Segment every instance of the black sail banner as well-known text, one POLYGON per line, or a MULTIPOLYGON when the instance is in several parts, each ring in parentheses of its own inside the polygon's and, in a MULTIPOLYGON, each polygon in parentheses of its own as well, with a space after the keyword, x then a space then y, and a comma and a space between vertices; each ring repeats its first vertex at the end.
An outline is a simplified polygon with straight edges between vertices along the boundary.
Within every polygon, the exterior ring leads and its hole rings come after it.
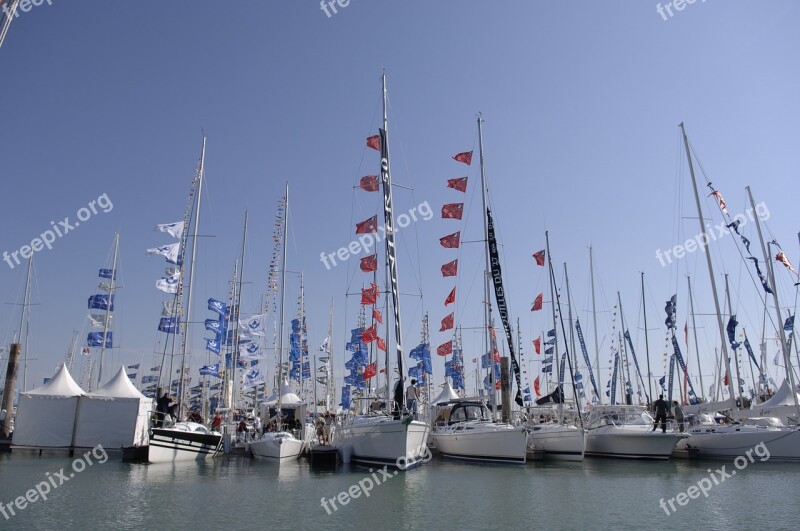
MULTIPOLYGON (((399 303, 399 294, 395 244, 393 210, 388 143, 388 136, 386 130, 380 129, 381 153, 381 177, 383 185, 384 205, 384 215, 386 255, 387 267, 389 272, 392 295, 392 302, 394 310, 396 343, 397 366, 401 383, 404 375, 403 355, 401 334, 402 330, 399 303)), ((390 373, 387 366, 387 379, 390 373)))
POLYGON ((512 336, 509 322, 508 309, 502 282, 502 275, 495 233, 491 211, 487 208, 487 236, 491 271, 495 292, 495 296, 498 309, 506 335, 508 345, 511 359, 511 363, 517 386, 515 401, 519 406, 523 406, 521 379, 520 372, 520 368, 514 352, 514 342, 512 336))

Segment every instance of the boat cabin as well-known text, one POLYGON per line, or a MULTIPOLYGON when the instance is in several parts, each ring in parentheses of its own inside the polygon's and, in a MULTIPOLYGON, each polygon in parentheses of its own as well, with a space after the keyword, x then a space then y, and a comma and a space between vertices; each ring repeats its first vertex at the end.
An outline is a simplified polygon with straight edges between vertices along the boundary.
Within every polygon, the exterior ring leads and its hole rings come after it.
POLYGON ((462 422, 473 421, 492 421, 492 416, 484 402, 456 402, 451 407, 448 422, 448 426, 462 422))

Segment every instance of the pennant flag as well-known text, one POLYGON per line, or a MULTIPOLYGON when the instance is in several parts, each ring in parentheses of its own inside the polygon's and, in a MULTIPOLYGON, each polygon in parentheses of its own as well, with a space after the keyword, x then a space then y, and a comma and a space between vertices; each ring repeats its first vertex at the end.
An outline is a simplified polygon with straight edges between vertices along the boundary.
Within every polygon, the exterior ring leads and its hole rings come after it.
MULTIPOLYGON (((87 338, 87 345, 90 347, 102 347, 104 343, 103 339, 104 333, 102 332, 89 332, 87 338)), ((105 348, 112 348, 112 332, 108 331, 105 335, 105 348)))
POLYGON ((206 319, 204 325, 205 325, 205 329, 216 333, 218 337, 221 336, 225 337, 227 330, 227 322, 223 320, 210 319, 206 319))
POLYGON ((146 252, 149 255, 160 255, 165 257, 167 261, 174 264, 178 264, 181 245, 179 241, 175 243, 155 248, 147 249, 146 252))
POLYGON ((541 337, 539 337, 535 339, 534 338, 533 343, 536 355, 540 355, 541 353, 541 337))
POLYGON ((448 179, 447 183, 447 187, 462 192, 466 192, 467 187, 468 177, 462 177, 460 178, 448 179))
POLYGON ((369 288, 363 289, 361 291, 361 305, 368 305, 375 304, 379 295, 379 289, 377 285, 371 283, 369 288))
POLYGON ((383 338, 377 337, 376 340, 377 348, 383 351, 384 352, 386 352, 386 344, 383 338))
POLYGON ((791 315, 790 316, 786 318, 784 325, 784 331, 787 332, 791 332, 793 331, 794 323, 795 316, 791 315))
POLYGON ((381 144, 379 135, 374 135, 367 138, 367 146, 378 151, 381 151, 381 144))
POLYGON ((213 365, 202 366, 199 370, 200 376, 213 376, 220 377, 220 363, 218 362, 217 364, 213 365))
POLYGON ((361 178, 360 181, 359 186, 362 190, 370 192, 377 192, 379 189, 379 185, 378 176, 374 175, 369 175, 361 178))
POLYGON ((128 364, 127 369, 139 369, 140 365, 141 364, 135 364, 133 365, 129 365, 128 364))
POLYGON ((545 262, 545 250, 541 250, 533 254, 533 258, 535 259, 537 265, 540 266, 544 266, 545 262))
POLYGON ((714 197, 717 201, 721 210, 724 214, 729 216, 729 214, 727 210, 726 203, 723 198, 720 192, 716 191, 714 191, 708 196, 710 197, 714 197))
MULTIPOLYGON (((99 272, 99 277, 101 278, 112 279, 112 270, 110 269, 100 269, 99 272)), ((113 276, 115 280, 115 273, 113 273, 113 276)))
POLYGON ((437 349, 437 355, 442 356, 446 356, 453 353, 452 352, 453 343, 452 340, 440 345, 437 349))
POLYGON ((157 225, 154 230, 158 232, 165 232, 169 234, 175 238, 182 238, 185 222, 181 221, 176 223, 162 224, 157 225))
POLYGON ((537 311, 542 310, 543 304, 543 295, 541 292, 535 299, 535 300, 531 309, 531 311, 537 311))
POLYGON ((239 321, 240 331, 240 335, 265 336, 266 334, 265 330, 266 318, 266 314, 261 314, 259 315, 253 315, 244 319, 239 321))
POLYGON ((456 289, 455 286, 447 297, 444 302, 445 307, 449 305, 450 304, 455 302, 456 294, 456 289))
POLYGON ((113 315, 109 313, 107 321, 105 314, 90 314, 89 317, 90 323, 93 328, 105 328, 106 322, 110 328, 112 324, 113 315))
POLYGON ((456 276, 457 270, 458 259, 457 259, 445 264, 441 268, 442 276, 445 277, 456 276))
POLYGON ((534 381, 534 390, 537 397, 541 397, 540 388, 540 376, 537 376, 535 380, 534 381))
POLYGON ((101 282, 98 284, 98 288, 104 291, 110 292, 112 289, 112 287, 111 283, 107 282, 101 282))
POLYGON ((164 332, 168 334, 174 334, 179 333, 180 321, 179 317, 162 317, 159 323, 158 330, 164 332))
POLYGON ((372 272, 377 271, 377 253, 360 259, 360 267, 361 271, 366 272, 372 272))
POLYGON ((228 312, 228 308, 227 304, 221 301, 212 298, 208 298, 208 310, 212 311, 216 313, 221 317, 225 316, 228 312))
POLYGON ((88 300, 88 309, 96 309, 112 311, 114 310, 114 295, 107 295, 100 294, 96 295, 92 295, 88 300))
POLYGON ((365 366, 363 373, 363 377, 365 380, 377 376, 377 363, 373 362, 365 366))
POLYGON ((460 231, 452 234, 444 237, 440 238, 440 243, 442 247, 447 248, 458 248, 460 245, 460 231))
POLYGON ((180 271, 174 275, 160 279, 161 280, 156 281, 156 288, 163 292, 170 294, 177 294, 181 283, 181 276, 180 271))
POLYGON ((360 223, 356 223, 356 234, 364 234, 373 233, 377 232, 377 215, 376 215, 360 223))
POLYGON ((220 341, 216 339, 210 339, 206 338, 207 346, 206 345, 207 350, 208 350, 216 354, 220 354, 221 346, 220 341))
POLYGON ((444 219, 455 219, 460 220, 462 219, 464 203, 452 203, 443 205, 441 212, 441 217, 444 219))
POLYGON ((375 321, 381 324, 383 324, 383 320, 381 312, 376 308, 373 308, 372 312, 372 316, 375 321))
POLYGON ((677 300, 677 295, 673 295, 670 300, 666 301, 665 310, 667 317, 665 321, 665 325, 670 329, 676 329, 677 325, 676 322, 677 300))
POLYGON ((452 313, 442 319, 440 331, 441 332, 452 329, 454 326, 454 313, 452 313))
POLYGON ((162 301, 162 309, 161 316, 172 316, 182 313, 182 307, 178 305, 174 299, 162 301))
POLYGON ((363 343, 370 343, 377 340, 377 332, 376 325, 373 325, 363 331, 361 339, 363 343))
POLYGON ((456 154, 452 158, 457 161, 471 166, 472 156, 472 151, 468 152, 464 152, 456 154))
POLYGON ((155 376, 143 376, 140 383, 144 384, 149 383, 153 383, 157 382, 157 377, 155 376))
POLYGON ((776 254, 775 259, 776 261, 781 263, 788 269, 792 272, 796 274, 797 273, 788 259, 782 251, 781 251, 776 254))
POLYGON ((550 330, 547 333, 547 337, 552 337, 554 338, 556 334, 556 332, 555 328, 550 330))

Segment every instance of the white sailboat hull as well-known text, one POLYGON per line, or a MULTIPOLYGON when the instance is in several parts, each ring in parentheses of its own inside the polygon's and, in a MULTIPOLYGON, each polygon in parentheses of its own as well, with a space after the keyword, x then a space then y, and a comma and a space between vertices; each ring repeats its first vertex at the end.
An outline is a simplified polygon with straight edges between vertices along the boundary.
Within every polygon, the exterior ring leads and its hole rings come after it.
POLYGON ((194 431, 190 425, 189 429, 173 428, 154 428, 150 436, 148 451, 148 462, 153 463, 165 463, 185 461, 199 461, 218 456, 222 453, 222 435, 218 433, 194 431))
POLYGON ((664 433, 659 430, 653 431, 648 427, 628 426, 604 426, 588 430, 586 434, 585 456, 626 458, 637 459, 668 459, 679 440, 687 436, 682 434, 664 433))
POLYGON ((275 433, 266 433, 261 439, 249 443, 249 447, 254 457, 261 459, 284 462, 283 461, 296 460, 302 452, 305 444, 302 440, 298 440, 291 434, 284 432, 279 432, 275 433))
POLYGON ((584 460, 585 440, 585 434, 583 429, 573 426, 553 424, 542 424, 530 426, 529 442, 535 449, 544 451, 544 459, 579 461, 584 460))
POLYGON ((478 422, 467 422, 456 425, 444 427, 432 435, 440 455, 447 457, 473 461, 522 464, 526 463, 527 441, 527 432, 525 428, 501 424, 478 422))
POLYGON ((337 429, 335 445, 342 454, 349 453, 353 461, 366 464, 397 466, 399 463, 403 469, 419 463, 429 453, 426 445, 429 429, 426 423, 407 419, 396 420, 389 417, 381 416, 379 417, 356 417, 337 429))
POLYGON ((703 427, 690 431, 690 437, 677 443, 676 450, 683 450, 693 448, 698 450, 698 456, 705 458, 735 458, 739 456, 746 456, 746 452, 750 449, 754 459, 759 459, 768 455, 770 460, 783 461, 795 461, 800 462, 800 430, 793 428, 761 428, 754 426, 730 426, 719 428, 707 428, 703 427), (753 448, 763 443, 769 453, 759 450, 761 455, 752 453, 753 448))

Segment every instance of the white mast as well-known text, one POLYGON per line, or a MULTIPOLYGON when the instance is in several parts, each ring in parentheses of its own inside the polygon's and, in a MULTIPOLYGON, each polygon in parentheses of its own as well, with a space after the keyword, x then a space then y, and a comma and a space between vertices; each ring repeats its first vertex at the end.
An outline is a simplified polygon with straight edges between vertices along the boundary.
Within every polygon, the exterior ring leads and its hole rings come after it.
MULTIPOLYGON (((286 240, 287 242, 289 202, 289 191, 288 182, 285 185, 284 208, 284 219, 282 241, 281 288, 281 303, 279 317, 278 346, 279 356, 277 388, 277 411, 280 412, 283 380, 283 346, 285 303, 286 265, 287 249, 286 240)), ((278 414, 278 431, 282 431, 282 417, 278 414)), ((301 363, 301 372, 302 370, 302 361, 301 363)))
POLYGON ((99 363, 97 384, 97 388, 100 388, 102 381, 102 375, 104 356, 109 326, 109 321, 111 317, 111 309, 113 305, 114 296, 116 288, 116 281, 115 279, 118 255, 119 233, 115 234, 113 257, 110 284, 109 297, 104 320, 104 326, 99 363))
POLYGON ((16 343, 22 343, 23 331, 23 327, 27 326, 27 330, 25 336, 26 340, 23 350, 23 384, 21 391, 27 390, 27 378, 28 356, 29 345, 27 340, 29 329, 29 323, 25 316, 29 317, 29 305, 31 278, 33 255, 32 253, 28 260, 25 290, 23 304, 17 336, 16 343))
POLYGON ((697 328, 696 324, 692 290, 690 277, 687 275, 687 280, 689 292, 689 299, 691 316, 693 324, 693 334, 697 359, 699 379, 701 390, 700 397, 704 397, 705 393, 704 389, 704 385, 702 377, 702 368, 700 364, 700 355, 699 346, 697 338, 697 328))
MULTIPOLYGON (((484 319, 484 333, 489 359, 489 372, 491 388, 490 390, 493 409, 493 417, 497 416, 497 407, 494 363, 494 350, 491 339, 490 327, 492 324, 492 309, 489 284, 491 272, 489 253, 490 254, 488 235, 488 231, 485 237, 485 260, 484 283, 484 302, 485 306, 484 319)), ((483 149, 482 124, 483 122, 482 116, 479 112, 478 118, 479 146, 482 201, 483 225, 488 228, 487 206, 488 198, 488 186, 485 175, 485 165, 483 149)))
MULTIPOLYGON (((590 268, 591 292, 592 310, 594 338, 595 356, 595 369, 597 372, 597 378, 598 394, 602 388, 600 375, 599 349, 596 314, 595 295, 595 289, 593 263, 593 253, 591 245, 589 248, 590 268)), ((602 400, 601 396, 597 396, 598 404, 602 404, 602 400)), ((649 371, 649 364, 648 366, 648 373, 649 371)))

